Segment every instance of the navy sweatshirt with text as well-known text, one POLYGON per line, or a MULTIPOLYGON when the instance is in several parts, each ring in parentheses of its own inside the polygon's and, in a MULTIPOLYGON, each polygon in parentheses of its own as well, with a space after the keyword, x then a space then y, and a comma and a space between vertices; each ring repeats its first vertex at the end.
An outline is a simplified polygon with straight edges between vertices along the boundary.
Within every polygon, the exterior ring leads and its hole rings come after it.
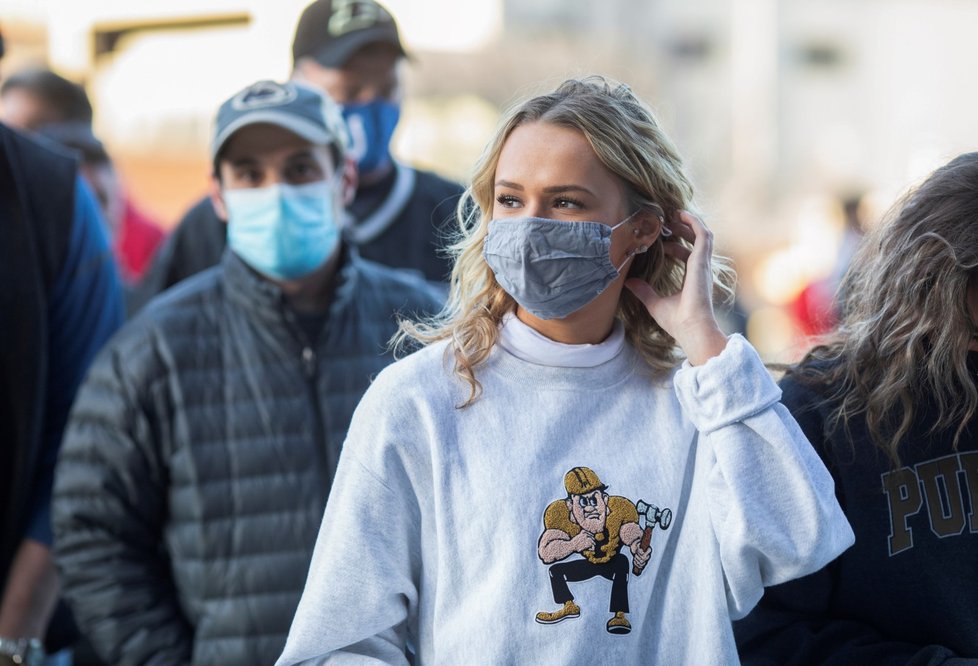
MULTIPOLYGON (((937 417, 935 407, 919 402, 911 431, 900 443, 898 467, 871 441, 864 419, 850 419, 848 434, 844 426, 830 429, 830 415, 835 404, 825 398, 832 391, 808 386, 790 375, 782 382, 783 400, 825 462, 835 480, 838 497, 856 535, 855 545, 817 573, 769 589, 751 615, 734 625, 743 664, 978 664, 978 419, 972 419, 953 448, 954 428, 935 433, 929 432, 937 417)), ((974 377, 978 354, 970 353, 969 363, 974 377)))

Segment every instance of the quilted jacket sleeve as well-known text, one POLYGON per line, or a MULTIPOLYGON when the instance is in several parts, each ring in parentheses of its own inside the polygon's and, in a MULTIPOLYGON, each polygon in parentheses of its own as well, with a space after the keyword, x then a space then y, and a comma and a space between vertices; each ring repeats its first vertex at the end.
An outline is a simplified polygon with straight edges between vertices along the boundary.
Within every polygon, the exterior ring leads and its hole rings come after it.
POLYGON ((63 590, 79 625, 104 661, 114 664, 173 664, 190 662, 193 634, 181 611, 161 543, 167 500, 167 479, 160 448, 161 432, 158 401, 152 398, 153 382, 144 381, 151 372, 154 355, 150 338, 130 325, 96 360, 73 408, 56 473, 53 509, 56 560, 62 575, 63 590))

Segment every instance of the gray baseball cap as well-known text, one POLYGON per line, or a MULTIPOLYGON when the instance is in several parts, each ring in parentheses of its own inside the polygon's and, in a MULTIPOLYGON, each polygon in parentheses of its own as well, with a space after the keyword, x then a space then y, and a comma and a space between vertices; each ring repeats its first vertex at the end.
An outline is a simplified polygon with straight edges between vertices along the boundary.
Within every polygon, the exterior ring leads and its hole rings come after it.
POLYGON ((214 136, 211 145, 211 159, 215 166, 222 149, 234 133, 243 128, 257 123, 267 123, 281 127, 315 144, 336 146, 341 158, 346 154, 348 145, 348 133, 339 108, 334 102, 318 90, 293 82, 279 83, 265 80, 257 82, 238 92, 222 104, 216 116, 214 136))

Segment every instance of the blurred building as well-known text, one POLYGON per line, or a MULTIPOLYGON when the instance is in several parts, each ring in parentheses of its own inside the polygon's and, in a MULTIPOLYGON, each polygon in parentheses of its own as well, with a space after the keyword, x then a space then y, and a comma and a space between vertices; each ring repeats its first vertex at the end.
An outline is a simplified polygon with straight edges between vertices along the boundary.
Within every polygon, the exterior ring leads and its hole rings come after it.
MULTIPOLYGON (((687 161, 705 211, 723 247, 737 259, 744 303, 758 314, 754 328, 758 343, 775 357, 793 342, 780 308, 810 281, 831 272, 843 229, 836 199, 864 191, 870 220, 900 192, 948 158, 978 145, 978 90, 971 83, 971 63, 978 59, 978 46, 969 33, 978 20, 978 3, 956 0, 531 0, 387 0, 414 58, 407 68, 407 101, 394 149, 402 158, 464 180, 492 130, 500 109, 571 76, 599 72, 625 81, 652 105, 687 161)), ((207 176, 206 147, 213 110, 220 100, 254 79, 288 77, 292 31, 305 0, 4 0, 3 26, 14 63, 42 57, 60 73, 85 82, 96 104, 96 128, 127 172, 135 194, 159 216, 172 220, 203 191, 207 176)))

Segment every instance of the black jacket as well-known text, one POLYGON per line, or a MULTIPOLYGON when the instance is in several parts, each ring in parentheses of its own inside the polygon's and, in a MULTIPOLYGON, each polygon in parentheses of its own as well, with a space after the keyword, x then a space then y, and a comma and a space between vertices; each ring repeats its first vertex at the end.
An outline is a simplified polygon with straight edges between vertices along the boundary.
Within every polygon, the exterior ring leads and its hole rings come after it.
POLYGON ((48 313, 50 294, 66 257, 72 222, 77 166, 69 157, 45 149, 0 124, 0 259, 0 278, 4 287, 0 290, 0 440, 3 444, 3 462, 0 466, 0 491, 2 498, 2 530, 0 534, 0 579, 5 576, 26 529, 32 482, 37 476, 41 459, 48 375, 48 313))
MULTIPOLYGON (((50 497, 56 459, 69 409, 86 369, 99 348, 123 322, 121 290, 99 210, 92 194, 79 180, 75 160, 48 143, 41 144, 0 125, 0 305, 0 475, 0 586, 5 585, 14 554, 25 538, 47 545, 51 544, 50 497)), ((60 605, 50 624, 46 644, 53 651, 73 638, 74 627, 60 605)))
POLYGON ((782 381, 783 400, 835 478, 837 495, 856 536, 855 545, 818 573, 769 589, 750 616, 734 625, 743 664, 945 664, 963 656, 971 659, 966 663, 978 663, 978 418, 964 431, 956 452, 952 447, 954 431, 928 433, 936 417, 934 409, 921 400, 912 430, 900 445, 901 466, 895 470, 888 457, 873 445, 863 419, 850 420, 848 435, 844 427, 830 428, 830 417, 836 403, 826 398, 832 391, 811 388, 790 377, 782 381))
POLYGON ((56 478, 54 513, 57 556, 67 596, 78 622, 107 663, 272 664, 282 649, 300 596, 342 443, 354 409, 372 377, 393 359, 385 346, 395 330, 395 313, 431 312, 439 306, 440 291, 419 278, 346 254, 327 320, 316 341, 309 340, 273 284, 260 278, 228 251, 221 264, 168 291, 128 324, 97 360, 74 408, 56 478))

